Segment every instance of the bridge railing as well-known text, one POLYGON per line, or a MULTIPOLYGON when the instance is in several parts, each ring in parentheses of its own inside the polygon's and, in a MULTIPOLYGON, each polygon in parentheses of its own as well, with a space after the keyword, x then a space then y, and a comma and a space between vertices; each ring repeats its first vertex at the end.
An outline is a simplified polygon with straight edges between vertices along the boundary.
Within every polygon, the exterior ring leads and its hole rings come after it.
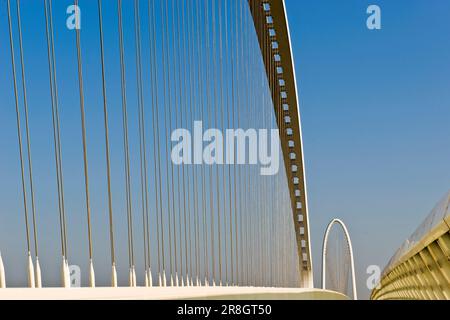
POLYGON ((423 222, 416 230, 402 245, 390 260, 383 272, 379 286, 372 293, 371 299, 450 299, 450 210, 449 206, 450 200, 450 191, 434 208, 423 222))

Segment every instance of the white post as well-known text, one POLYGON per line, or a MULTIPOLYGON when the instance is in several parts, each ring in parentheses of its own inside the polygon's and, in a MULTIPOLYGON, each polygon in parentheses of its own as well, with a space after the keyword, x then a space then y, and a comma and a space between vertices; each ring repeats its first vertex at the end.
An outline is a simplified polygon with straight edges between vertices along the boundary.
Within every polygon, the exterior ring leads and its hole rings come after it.
POLYGON ((71 288, 71 282, 70 273, 69 264, 67 258, 65 260, 65 265, 64 263, 65 268, 65 272, 66 278, 67 288, 71 288))
POLYGON ((133 270, 131 266, 129 269, 129 286, 132 287, 133 287, 133 270))
POLYGON ((66 288, 70 287, 70 281, 68 281, 68 277, 71 277, 67 275, 68 271, 66 265, 66 260, 64 256, 62 257, 61 270, 61 277, 62 287, 66 288))
POLYGON ((116 268, 114 263, 112 266, 111 284, 112 287, 116 287, 118 286, 117 281, 117 273, 116 268))
POLYGON ((150 268, 147 270, 149 282, 149 287, 152 287, 153 285, 152 273, 150 268))
POLYGON ((0 251, 0 289, 6 288, 6 284, 5 273, 1 252, 0 251))
POLYGON ((166 281, 166 274, 164 269, 163 271, 163 277, 162 275, 163 279, 162 278, 163 282, 163 287, 166 287, 167 286, 166 281))
POLYGON ((133 285, 131 286, 135 287, 137 286, 136 277, 135 267, 133 264, 132 269, 132 277, 133 285))
POLYGON ((147 270, 144 271, 145 277, 145 287, 149 287, 149 283, 148 274, 147 270))
POLYGON ((27 270, 28 274, 28 287, 31 288, 35 288, 34 268, 31 254, 31 252, 28 252, 28 266, 27 270))
POLYGON ((36 257, 36 261, 35 276, 35 284, 36 288, 42 288, 42 283, 41 270, 40 266, 39 259, 40 258, 36 257))
POLYGON ((95 275, 93 263, 92 259, 90 259, 89 268, 89 286, 92 288, 96 287, 95 286, 95 275))

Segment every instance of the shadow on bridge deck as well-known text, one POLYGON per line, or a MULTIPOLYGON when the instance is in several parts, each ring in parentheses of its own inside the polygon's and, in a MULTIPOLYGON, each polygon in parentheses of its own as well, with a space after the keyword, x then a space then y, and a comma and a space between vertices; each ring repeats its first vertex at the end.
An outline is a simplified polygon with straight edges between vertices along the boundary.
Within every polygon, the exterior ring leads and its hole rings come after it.
POLYGON ((345 295, 331 291, 319 289, 285 288, 238 287, 153 287, 149 288, 141 287, 132 288, 128 287, 113 288, 103 287, 96 288, 72 288, 68 289, 60 288, 47 288, 39 289, 17 288, 0 289, 0 300, 107 300, 163 300, 190 299, 213 300, 280 300, 284 299, 289 300, 345 300, 349 299, 345 295))

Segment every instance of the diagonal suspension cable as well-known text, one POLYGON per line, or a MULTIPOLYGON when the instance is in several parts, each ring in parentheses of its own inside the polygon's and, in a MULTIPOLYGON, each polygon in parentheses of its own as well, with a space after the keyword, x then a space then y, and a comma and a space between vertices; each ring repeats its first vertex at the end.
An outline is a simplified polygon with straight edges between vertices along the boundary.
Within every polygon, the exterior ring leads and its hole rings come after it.
MULTIPOLYGON (((190 239, 190 251, 191 261, 194 260, 190 266, 191 270, 191 283, 195 272, 196 282, 198 282, 198 243, 197 243, 198 205, 197 178, 197 169, 195 165, 193 165, 190 171, 192 175, 192 192, 193 212, 192 210, 194 227, 193 225, 194 240, 190 239), (191 253, 193 249, 194 254, 191 253)), ((194 48, 193 44, 195 40, 194 37, 194 6, 188 6, 189 11, 188 14, 188 24, 187 28, 188 36, 188 59, 191 69, 195 68, 194 53, 194 48)), ((189 112, 191 116, 191 123, 195 122, 196 108, 196 103, 195 99, 197 95, 192 94, 197 91, 195 84, 196 77, 193 71, 189 69, 189 88, 190 86, 189 95, 189 112)), ((191 223, 192 221, 191 212, 190 210, 189 227, 189 233, 192 239, 192 227, 191 223)))
POLYGON ((135 286, 135 275, 133 234, 132 208, 131 191, 130 159, 129 156, 128 127, 128 120, 126 96, 126 86, 125 71, 124 50, 123 28, 122 13, 122 0, 118 0, 118 16, 119 38, 120 59, 121 81, 122 103, 123 136, 125 164, 126 192, 127 214, 128 238, 129 274, 129 284, 131 287, 135 286))
MULTIPOLYGON (((203 164, 201 167, 201 188, 202 210, 202 217, 203 249, 204 271, 205 273, 204 278, 206 287, 209 283, 209 269, 208 248, 208 244, 207 240, 208 236, 207 231, 207 225, 206 202, 206 188, 205 167, 203 164)), ((201 12, 199 6, 200 0, 196 0, 196 23, 197 25, 196 32, 198 55, 200 62, 204 61, 203 56, 203 49, 201 46, 200 37, 201 33, 200 30, 201 12)), ((204 120, 205 99, 203 91, 204 87, 202 84, 202 69, 203 63, 199 63, 198 70, 198 81, 200 89, 201 95, 200 118, 204 120)))
MULTIPOLYGON (((205 53, 207 69, 206 67, 207 102, 206 111, 209 125, 212 126, 213 122, 213 112, 209 110, 213 107, 212 103, 216 95, 215 84, 211 85, 211 80, 213 83, 214 76, 211 71, 213 58, 211 58, 212 53, 211 36, 213 34, 212 29, 210 32, 210 24, 213 20, 212 16, 214 15, 214 1, 210 8, 209 1, 205 4, 206 13, 205 18, 206 40, 206 47, 207 55, 205 53)), ((213 171, 212 166, 209 166, 209 192, 210 220, 211 255, 211 271, 212 285, 215 286, 216 280, 216 248, 215 241, 216 233, 214 232, 215 224, 214 218, 215 216, 214 204, 213 171)))
MULTIPOLYGON (((76 27, 76 36, 77 58, 78 75, 79 85, 80 108, 82 132, 83 154, 84 171, 85 189, 86 212, 87 216, 88 235, 89 255, 89 281, 90 287, 95 287, 95 278, 93 264, 92 230, 91 221, 90 197, 89 190, 88 160, 87 151, 87 140, 85 118, 84 91, 83 82, 82 61, 81 44, 80 29, 76 27)), ((78 0, 75 0, 75 6, 78 6, 78 0)))
POLYGON ((16 122, 18 138, 19 155, 20 161, 21 179, 24 213, 25 223, 26 239, 28 262, 28 287, 34 287, 34 272, 31 257, 30 233, 29 228, 29 223, 26 188, 25 175, 24 161, 22 139, 21 120, 19 106, 19 102, 17 81, 15 61, 14 43, 13 42, 12 26, 10 6, 10 1, 8 0, 7 3, 8 18, 9 34, 10 46, 11 62, 13 77, 14 94, 15 100, 16 122))
MULTIPOLYGON (((190 212, 191 208, 190 201, 190 170, 183 164, 183 194, 184 220, 185 262, 186 285, 190 286, 190 277, 192 269, 192 261, 190 237, 190 212)), ((183 74, 183 94, 184 98, 182 117, 184 121, 184 126, 186 129, 189 125, 189 120, 188 116, 189 112, 189 102, 188 95, 190 92, 188 88, 188 84, 189 82, 187 74, 188 74, 187 63, 184 63, 183 74)), ((186 34, 187 22, 185 6, 182 6, 182 25, 184 28, 183 33, 183 52, 188 52, 189 48, 186 44, 188 41, 186 34)))
POLYGON ((162 207, 162 192, 161 169, 160 132, 159 127, 159 117, 158 108, 159 104, 158 93, 158 70, 156 62, 157 53, 156 50, 156 14, 155 1, 151 1, 151 6, 149 1, 148 6, 149 14, 149 42, 151 46, 151 63, 152 99, 153 148, 154 160, 155 194, 155 202, 157 226, 158 268, 158 273, 159 285, 162 284, 161 274, 164 269, 164 231, 162 226, 163 222, 162 207))
MULTIPOLYGON (((247 106, 243 104, 241 92, 243 87, 243 67, 242 65, 244 48, 243 21, 243 0, 239 0, 239 13, 238 22, 236 26, 236 35, 239 36, 239 45, 235 46, 237 50, 236 55, 236 67, 240 74, 237 80, 241 83, 236 85, 237 91, 237 102, 238 100, 237 108, 240 112, 237 113, 237 127, 241 129, 241 116, 242 112, 241 110, 247 106)), ((239 254, 237 259, 240 263, 237 263, 238 269, 237 268, 238 277, 237 282, 240 284, 244 284, 244 267, 245 263, 244 258, 244 247, 243 238, 244 240, 243 231, 244 233, 243 216, 244 213, 243 208, 243 196, 245 189, 243 184, 242 167, 238 166, 238 181, 237 185, 240 189, 237 193, 239 196, 239 234, 236 230, 236 235, 238 236, 237 243, 239 240, 239 254)))
MULTIPOLYGON (((172 247, 175 252, 176 241, 175 243, 175 233, 173 229, 174 213, 174 197, 172 197, 174 188, 173 173, 173 163, 170 156, 170 151, 168 147, 168 142, 166 142, 166 154, 168 163, 170 163, 170 171, 169 168, 169 164, 166 164, 167 182, 168 201, 167 206, 168 210, 169 250, 170 285, 173 286, 174 282, 173 276, 174 272, 174 257, 172 247)), ((170 141, 170 136, 172 129, 172 104, 171 67, 170 37, 169 24, 170 26, 169 1, 165 1, 165 19, 163 24, 163 28, 165 32, 165 40, 166 47, 165 47, 167 77, 167 117, 168 122, 167 123, 166 137, 167 141, 170 141)))
MULTIPOLYGON (((181 82, 180 71, 181 58, 180 47, 180 40, 178 28, 179 16, 179 10, 174 9, 180 7, 175 5, 177 1, 174 0, 172 4, 172 40, 173 52, 174 66, 172 69, 173 74, 174 98, 174 102, 175 108, 174 112, 175 120, 175 126, 178 128, 182 127, 179 123, 179 117, 181 102, 181 90, 180 86, 181 82), (178 93, 178 100, 176 96, 178 93), (180 81, 176 81, 177 78, 180 81)), ((180 174, 180 166, 177 166, 176 171, 176 184, 177 188, 176 197, 177 201, 173 200, 173 205, 172 207, 174 215, 174 219, 173 223, 174 227, 174 256, 175 286, 179 286, 179 255, 182 260, 182 249, 181 236, 177 239, 177 233, 181 231, 181 197, 180 174), (178 205, 175 211, 175 203, 178 205), (178 220, 178 231, 177 228, 177 218, 178 220)), ((173 188, 174 196, 175 200, 175 191, 173 188)))
POLYGON ((149 233, 148 186, 147 161, 146 141, 145 137, 146 133, 145 126, 145 116, 143 92, 142 77, 141 45, 141 39, 139 2, 136 0, 134 2, 134 13, 136 56, 136 78, 138 93, 138 114, 139 124, 138 126, 139 130, 140 160, 141 190, 142 214, 144 253, 144 255, 145 287, 149 286, 151 275, 149 276, 148 271, 150 263, 149 233))
POLYGON ((64 234, 64 241, 65 259, 66 269, 68 269, 68 259, 67 236, 67 227, 65 209, 65 202, 63 178, 62 159, 62 152, 60 132, 61 132, 60 123, 59 109, 58 92, 58 84, 56 78, 56 62, 55 51, 54 36, 53 21, 52 4, 52 0, 48 1, 49 7, 49 21, 51 41, 52 68, 53 72, 54 100, 55 98, 55 117, 57 129, 58 156, 59 162, 58 169, 59 171, 61 194, 62 211, 64 234))
POLYGON ((17 22, 19 38, 20 60, 21 65, 22 87, 24 108, 25 118, 26 138, 27 146, 27 154, 29 177, 31 200, 32 217, 33 231, 33 235, 35 254, 36 263, 35 274, 35 286, 39 288, 42 286, 41 279, 41 275, 39 261, 38 239, 36 214, 35 199, 33 176, 33 169, 31 151, 31 143, 30 136, 27 93, 25 73, 24 52, 23 48, 22 31, 21 23, 20 4, 20 0, 17 0, 16 4, 17 18, 17 22))
POLYGON ((59 111, 58 100, 58 88, 56 78, 56 66, 54 50, 54 43, 51 1, 44 0, 47 46, 50 88, 52 115, 53 138, 55 158, 58 204, 61 243, 62 263, 61 269, 62 277, 62 283, 64 287, 70 286, 68 279, 68 265, 67 261, 68 257, 67 248, 67 237, 65 215, 64 190, 62 170, 61 145, 60 136, 59 111))
MULTIPOLYGON (((171 114, 167 115, 167 106, 170 105, 170 93, 168 88, 168 84, 169 72, 167 71, 168 67, 168 49, 166 44, 168 37, 168 26, 167 28, 168 20, 168 5, 166 1, 165 4, 161 4, 161 19, 163 35, 162 36, 162 56, 163 78, 163 85, 164 109, 164 129, 166 140, 169 136, 169 126, 167 118, 172 116, 171 114)), ((167 179, 166 184, 167 201, 168 223, 169 252, 169 271, 172 277, 172 246, 171 223, 170 189, 169 178, 169 164, 166 162, 170 161, 169 157, 170 158, 168 150, 168 141, 163 145, 165 146, 166 164, 165 166, 166 170, 166 175, 167 179)), ((163 286, 166 286, 166 272, 163 266, 163 286)), ((164 227, 163 223, 162 225, 163 229, 164 227)))
MULTIPOLYGON (((216 33, 217 29, 216 24, 216 12, 215 1, 213 1, 212 10, 212 40, 213 70, 214 94, 214 125, 218 126, 217 110, 219 106, 218 100, 222 101, 221 96, 218 92, 218 85, 216 69, 217 65, 217 54, 216 33)), ((220 287, 222 284, 222 251, 221 222, 220 197, 219 174, 219 170, 218 165, 216 165, 215 176, 217 180, 216 187, 217 211, 217 222, 218 254, 219 282, 220 287)))
POLYGON ((112 287, 117 287, 116 259, 115 256, 114 233, 113 216, 112 196, 111 185, 111 175, 110 152, 109 134, 108 117, 107 97, 106 92, 106 82, 105 71, 104 50, 103 31, 102 12, 102 1, 98 0, 98 13, 99 25, 100 47, 101 64, 102 72, 102 84, 103 106, 104 119, 105 137, 105 150, 106 154, 107 174, 107 182, 108 202, 109 226, 110 248, 112 270, 111 283, 112 287))
MULTIPOLYGON (((184 251, 181 255, 181 268, 180 272, 181 278, 181 286, 184 286, 184 275, 186 275, 186 281, 188 281, 188 271, 187 228, 187 211, 186 188, 186 164, 183 163, 181 168, 182 178, 183 202, 183 225, 184 251)), ((180 108, 180 122, 183 127, 187 127, 187 122, 186 118, 185 113, 187 109, 187 104, 186 99, 182 99, 182 97, 186 97, 187 84, 186 77, 186 63, 183 63, 183 69, 181 69, 181 56, 179 63, 180 67, 180 108), (182 73, 184 77, 181 77, 182 73)), ((179 5, 180 9, 178 11, 179 31, 182 35, 182 42, 179 36, 178 42, 182 52, 186 52, 186 40, 185 33, 182 29, 184 28, 185 24, 185 17, 184 6, 179 5)), ((181 231, 181 225, 180 227, 180 233, 181 231)), ((180 242, 182 237, 180 236, 180 242)), ((182 246, 180 250, 183 250, 182 246)), ((181 217, 180 222, 181 224, 181 217)))

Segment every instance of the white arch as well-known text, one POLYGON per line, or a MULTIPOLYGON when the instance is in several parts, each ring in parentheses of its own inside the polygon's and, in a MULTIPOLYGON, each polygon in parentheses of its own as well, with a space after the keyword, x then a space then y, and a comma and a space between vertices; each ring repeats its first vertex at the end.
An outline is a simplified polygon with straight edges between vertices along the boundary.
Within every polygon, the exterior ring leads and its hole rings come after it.
MULTIPOLYGON (((286 7, 285 0, 256 0, 256 6, 250 5, 254 1, 248 0, 249 5, 256 27, 261 23, 267 23, 266 15, 256 10, 261 10, 264 4, 268 4, 272 21, 272 26, 276 33, 276 41, 279 46, 276 51, 280 58, 278 63, 282 70, 285 90, 289 92, 285 100, 290 109, 289 114, 291 124, 290 126, 291 134, 286 134, 280 135, 282 143, 283 155, 286 161, 290 163, 293 159, 288 160, 291 153, 295 155, 295 165, 299 168, 294 175, 287 165, 286 170, 289 177, 295 177, 299 178, 300 185, 296 188, 292 178, 288 180, 291 197, 292 207, 296 208, 299 202, 301 207, 302 222, 298 221, 298 211, 294 210, 293 214, 296 236, 298 243, 304 242, 304 246, 298 246, 298 253, 301 272, 300 286, 306 288, 313 288, 313 269, 311 251, 310 231, 306 182, 302 136, 298 92, 292 46, 286 7), (294 140, 294 147, 288 147, 288 140, 294 140), (296 189, 301 193, 301 197, 296 195, 296 189)), ((267 52, 264 48, 264 42, 266 38, 266 28, 255 28, 261 48, 261 52, 266 61, 274 61, 274 51, 267 52)), ((281 91, 274 86, 272 90, 273 97, 281 96, 281 91)), ((267 65, 265 70, 269 73, 269 66, 267 65)))
POLYGON ((328 225, 325 233, 323 243, 322 266, 322 288, 326 290, 326 257, 328 238, 330 232, 333 225, 337 224, 341 226, 344 232, 345 237, 350 253, 351 271, 352 285, 353 297, 356 301, 357 297, 356 282, 355 276, 355 272, 353 252, 352 246, 349 234, 347 229, 343 221, 339 219, 333 219, 328 225))
MULTIPOLYGON (((303 144, 301 122, 301 116, 300 114, 298 92, 295 68, 290 31, 286 7, 285 0, 281 0, 285 19, 286 23, 286 31, 287 33, 289 50, 291 55, 291 66, 293 75, 293 79, 295 91, 295 96, 297 103, 296 109, 297 109, 298 124, 298 128, 300 143, 300 150, 301 164, 305 164, 303 149, 303 144)), ((313 279, 313 264, 311 254, 310 226, 309 221, 309 211, 307 207, 308 202, 307 201, 306 178, 305 167, 303 166, 304 195, 304 204, 305 208, 304 212, 306 220, 307 238, 308 254, 308 258, 310 265, 310 270, 304 276, 302 286, 309 288, 314 288, 313 279)))

